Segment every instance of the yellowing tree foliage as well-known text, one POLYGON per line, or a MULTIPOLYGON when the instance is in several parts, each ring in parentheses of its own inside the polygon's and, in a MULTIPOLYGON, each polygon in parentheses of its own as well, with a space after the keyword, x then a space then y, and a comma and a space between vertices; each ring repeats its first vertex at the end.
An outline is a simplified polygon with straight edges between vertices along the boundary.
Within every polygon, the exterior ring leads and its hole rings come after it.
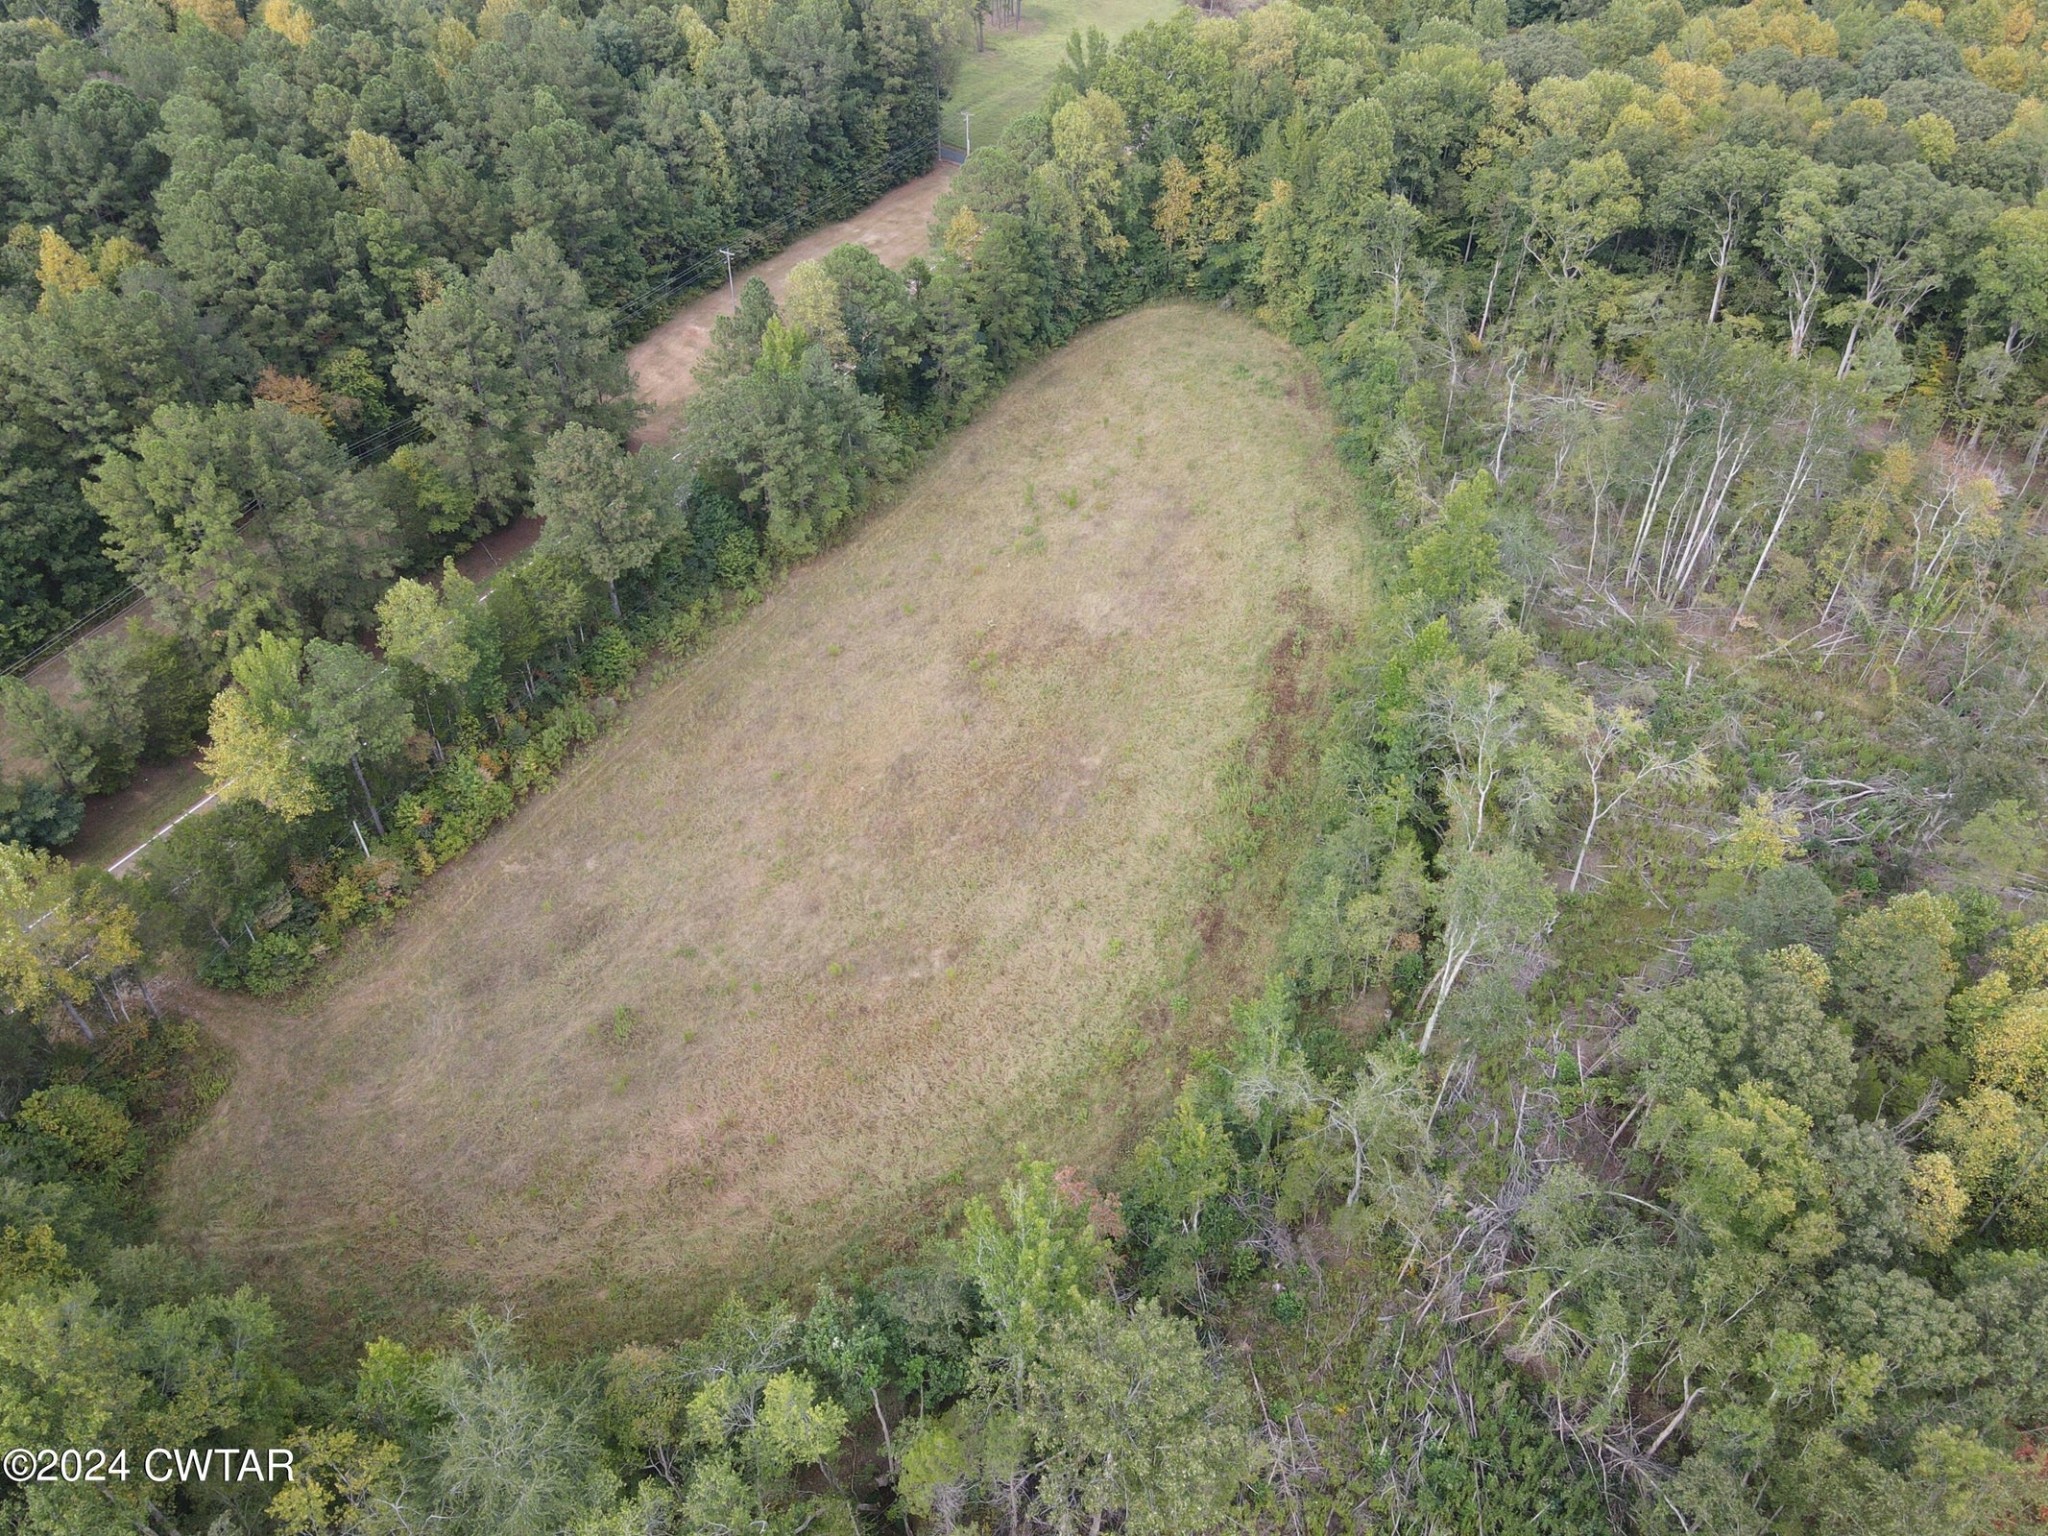
POLYGON ((134 912, 105 892, 106 877, 92 877, 56 855, 14 843, 0 843, 0 1000, 11 1010, 26 1013, 61 1012, 89 1041, 97 1034, 80 1008, 94 999, 96 988, 141 959, 134 912))
POLYGON ((239 39, 246 33, 246 23, 231 0, 172 0, 173 7, 178 13, 228 37, 239 39))
POLYGON ((265 27, 285 38, 295 46, 304 47, 311 39, 315 26, 312 15, 290 0, 263 0, 259 18, 265 27))
POLYGON ((41 307, 48 308, 57 301, 100 286, 102 279, 91 263, 54 229, 46 227, 39 232, 38 277, 42 292, 41 307))

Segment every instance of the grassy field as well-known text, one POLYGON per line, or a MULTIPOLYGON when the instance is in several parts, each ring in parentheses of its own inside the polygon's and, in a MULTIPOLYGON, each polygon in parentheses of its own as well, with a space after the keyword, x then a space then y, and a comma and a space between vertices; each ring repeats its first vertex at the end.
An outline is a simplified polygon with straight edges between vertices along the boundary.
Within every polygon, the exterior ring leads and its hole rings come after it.
POLYGON ((1015 27, 986 26, 982 51, 968 49, 942 113, 942 135, 946 143, 960 148, 966 144, 960 110, 972 112, 972 136, 976 143, 993 144, 1016 118, 1036 109, 1053 82, 1059 64, 1064 59, 1068 35, 1075 29, 1099 28, 1111 42, 1146 22, 1171 16, 1180 0, 1024 0, 1022 23, 1015 27))
POLYGON ((1296 749, 1330 651, 1366 601, 1366 535, 1311 378, 1288 348, 1240 317, 1179 303, 1099 326, 1025 374, 846 541, 793 573, 656 687, 546 795, 434 883, 393 932, 365 937, 310 995, 283 1006, 208 996, 193 1000, 238 1052, 233 1088, 173 1161, 160 1194, 165 1229, 321 1318, 329 1349, 357 1330, 432 1333, 458 1301, 479 1295, 516 1305, 541 1338, 563 1346, 672 1329, 725 1294, 908 1251, 1025 1150, 1104 1173, 1267 961, 1306 755, 1296 749))

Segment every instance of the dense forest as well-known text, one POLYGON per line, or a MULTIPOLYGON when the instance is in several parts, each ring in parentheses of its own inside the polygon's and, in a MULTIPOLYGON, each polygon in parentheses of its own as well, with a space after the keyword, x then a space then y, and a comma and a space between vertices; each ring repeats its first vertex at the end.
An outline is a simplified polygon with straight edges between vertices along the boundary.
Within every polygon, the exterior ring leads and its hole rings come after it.
POLYGON ((617 342, 663 270, 927 142, 946 21, 891 4, 365 14, 308 0, 124 5, 9 21, 5 342, 8 622, 31 641, 128 574, 162 620, 87 654, 74 704, 11 688, 8 720, 35 755, 10 792, 26 840, 0 846, 0 998, 12 1010, 0 1184, 0 1439, 10 1444, 293 1444, 306 1475, 289 1488, 35 1484, 8 1496, 24 1531, 532 1532, 937 1531, 2007 1532, 2040 1524, 2048 1495, 2048 926, 2040 461, 2048 431, 2048 27, 2027 4, 1356 4, 1270 4, 1234 21, 1182 15, 1074 60, 1042 112, 973 154, 941 207, 934 255, 895 272, 854 247, 798 269, 781 304, 752 284, 719 332, 675 456, 633 454, 617 342), (395 909, 602 729, 648 658, 675 652, 833 536, 1019 368, 1096 319, 1172 295, 1249 308, 1313 359, 1378 525, 1386 590, 1326 684, 1279 962, 1108 1187, 1032 1162, 915 1261, 772 1303, 729 1302, 701 1334, 572 1359, 531 1359, 509 1320, 470 1312, 440 1341, 372 1341, 345 1372, 297 1358, 289 1321, 152 1230, 147 1169, 220 1086, 215 1050, 148 985, 160 963, 260 993, 293 984, 365 919, 395 909), (72 797, 202 737, 223 807, 186 823, 119 885, 46 854, 72 797), (464 536, 530 508, 548 518, 541 547, 479 601, 435 561, 464 536))
POLYGON ((537 330, 605 349, 627 325, 746 234, 799 229, 925 167, 937 132, 937 19, 899 5, 771 7, 707 19, 672 7, 616 5, 587 16, 509 3, 461 13, 401 5, 158 5, 9 6, 3 28, 0 169, 0 392, 7 471, 0 511, 0 654, 14 655, 132 581, 202 650, 234 649, 261 623, 345 635, 389 577, 522 510, 529 492, 524 460, 481 465, 504 432, 528 437, 589 413, 610 377, 544 379, 537 330), (245 554, 232 529, 247 520, 265 558, 245 554))

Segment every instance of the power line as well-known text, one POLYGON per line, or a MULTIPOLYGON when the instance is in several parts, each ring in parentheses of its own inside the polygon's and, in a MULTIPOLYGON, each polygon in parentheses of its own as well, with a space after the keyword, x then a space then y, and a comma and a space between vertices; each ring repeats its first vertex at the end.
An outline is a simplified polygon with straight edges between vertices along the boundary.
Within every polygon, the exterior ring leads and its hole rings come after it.
MULTIPOLYGON (((827 195, 805 210, 808 216, 801 233, 809 233, 874 201, 881 193, 900 185, 920 162, 929 166, 935 157, 923 146, 909 145, 892 152, 875 168, 875 173, 827 195)), ((614 315, 630 319, 678 291, 708 282, 719 270, 720 251, 714 251, 696 261, 678 268, 669 276, 612 305, 614 315)), ((801 234, 779 223, 731 237, 735 260, 745 259, 750 250, 784 250, 801 234)))
MULTIPOLYGON (((140 585, 132 584, 1 670, 0 675, 22 676, 89 631, 105 623, 148 596, 140 585)), ((415 416, 381 430, 371 438, 342 446, 359 468, 368 464, 388 446, 396 446, 422 434, 424 430, 415 416)), ((231 531, 240 532, 266 508, 259 497, 250 497, 238 510, 231 531)))

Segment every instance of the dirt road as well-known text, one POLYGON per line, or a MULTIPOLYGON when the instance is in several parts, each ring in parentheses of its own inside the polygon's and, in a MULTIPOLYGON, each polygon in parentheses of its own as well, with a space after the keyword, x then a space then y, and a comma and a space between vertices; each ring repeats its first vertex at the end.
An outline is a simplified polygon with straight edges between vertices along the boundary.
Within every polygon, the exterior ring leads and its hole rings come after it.
MULTIPOLYGON (((931 172, 892 190, 851 218, 821 228, 781 252, 736 274, 738 285, 759 276, 779 298, 790 270, 801 261, 821 257, 840 244, 861 243, 891 266, 926 252, 930 245, 929 226, 935 204, 958 168, 944 161, 931 172)), ((640 394, 652 410, 647 422, 634 436, 636 446, 668 438, 680 420, 680 403, 694 390, 693 371, 708 345, 715 319, 733 308, 729 292, 723 286, 687 304, 628 353, 628 364, 640 394)))
MULTIPOLYGON (((821 256, 842 243, 860 243, 892 265, 928 251, 933 208, 959 167, 944 160, 931 172, 892 190, 850 218, 819 229, 779 253, 736 273, 739 284, 760 276, 779 297, 790 269, 801 261, 821 256)), ((145 770, 128 791, 89 801, 86 828, 71 852, 86 862, 97 863, 118 853, 116 872, 178 820, 211 801, 190 761, 145 770)), ((732 307, 726 288, 719 288, 685 305, 628 353, 629 369, 653 413, 634 439, 636 446, 668 438, 680 419, 680 404, 694 389, 693 371, 709 342, 713 322, 732 307)), ((528 516, 485 537, 455 560, 462 574, 484 585, 531 549, 540 532, 540 520, 528 516)), ((26 677, 63 703, 76 691, 67 647, 40 662, 26 677)), ((90 634, 111 633, 138 616, 147 624, 147 604, 140 601, 103 621, 90 634)), ((0 752, 17 760, 23 755, 8 741, 5 721, 0 719, 0 752)))

